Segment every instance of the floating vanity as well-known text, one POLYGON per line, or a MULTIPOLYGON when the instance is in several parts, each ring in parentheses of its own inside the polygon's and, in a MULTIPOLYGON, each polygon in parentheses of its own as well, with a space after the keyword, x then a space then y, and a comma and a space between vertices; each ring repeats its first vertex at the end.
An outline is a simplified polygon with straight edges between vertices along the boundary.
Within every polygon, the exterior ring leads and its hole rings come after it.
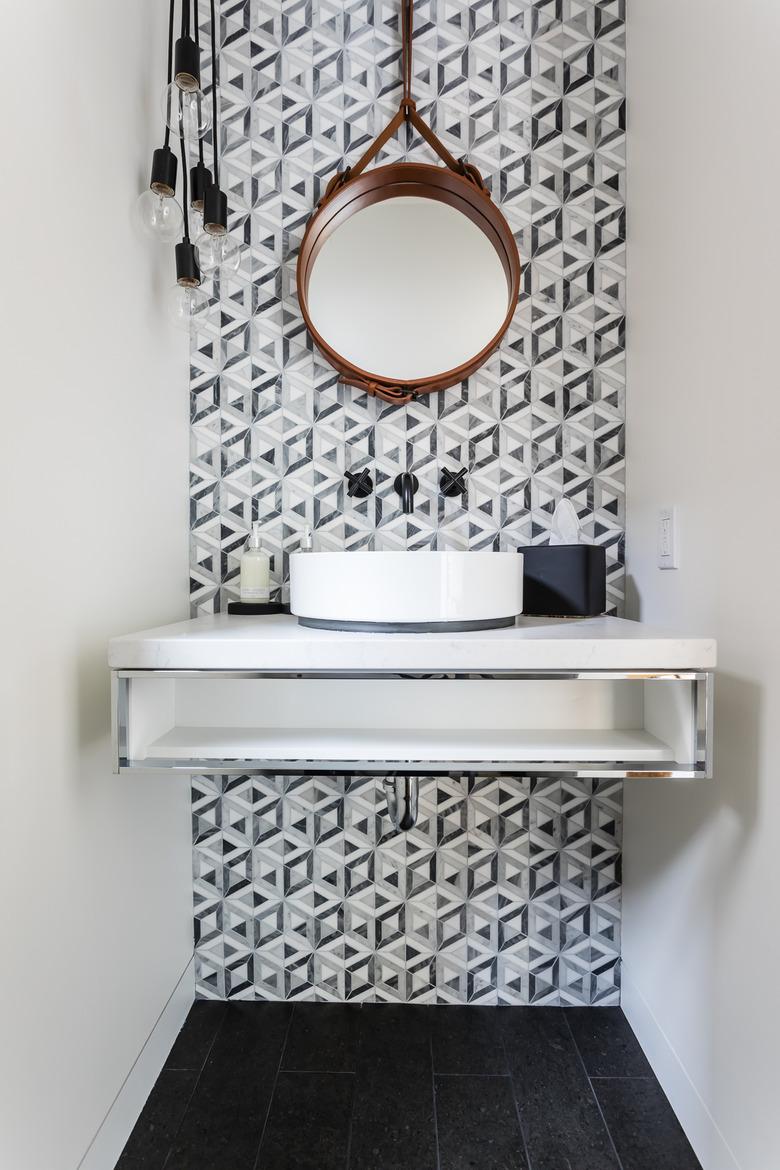
POLYGON ((262 773, 307 772, 414 773, 559 773, 590 777, 705 777, 711 774, 712 696, 716 646, 713 639, 684 637, 618 618, 569 619, 519 618, 512 628, 463 633, 389 634, 306 629, 289 615, 257 618, 215 615, 113 639, 110 644, 116 770, 262 773))

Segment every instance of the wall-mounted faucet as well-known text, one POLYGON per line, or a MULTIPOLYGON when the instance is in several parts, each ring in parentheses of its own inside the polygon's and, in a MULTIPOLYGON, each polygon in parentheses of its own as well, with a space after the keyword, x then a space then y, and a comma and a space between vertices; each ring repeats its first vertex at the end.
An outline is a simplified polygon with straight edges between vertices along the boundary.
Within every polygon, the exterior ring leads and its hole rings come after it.
POLYGON ((394 490, 398 493, 401 498, 402 510, 403 514, 412 514, 414 505, 414 493, 419 489, 419 482, 417 477, 413 473, 405 472, 396 477, 394 484, 394 490))

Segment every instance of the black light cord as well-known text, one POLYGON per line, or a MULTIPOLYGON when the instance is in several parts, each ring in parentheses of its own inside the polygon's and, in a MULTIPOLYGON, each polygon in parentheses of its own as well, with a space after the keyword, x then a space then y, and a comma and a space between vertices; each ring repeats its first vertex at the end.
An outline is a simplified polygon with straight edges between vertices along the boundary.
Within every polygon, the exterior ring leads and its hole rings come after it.
MULTIPOLYGON (((174 12, 175 0, 170 0, 169 13, 168 38, 167 67, 167 86, 170 87, 172 81, 173 67, 173 44, 174 12)), ((170 110, 169 108, 166 124, 164 142, 165 147, 168 147, 170 142, 170 127, 168 123, 170 120, 170 110)), ((170 103, 170 94, 168 93, 167 101, 170 103)))
MULTIPOLYGON (((199 17, 198 6, 198 0, 193 0, 194 8, 194 38, 196 46, 198 50, 198 60, 200 63, 199 17)), ((198 142, 199 160, 201 164, 204 162, 204 153, 203 138, 199 137, 198 142)))
POLYGON ((219 187, 219 131, 217 115, 217 95, 218 83, 217 60, 217 48, 216 44, 217 32, 215 13, 215 0, 210 0, 211 40, 212 82, 212 133, 213 155, 214 185, 219 187))
MULTIPOLYGON (((183 240, 189 243, 188 196, 187 164, 183 118, 181 118, 179 125, 180 151, 181 160, 183 191, 182 203, 183 211, 183 240)), ((182 0, 181 35, 186 36, 189 32, 189 20, 190 0, 182 0)), ((182 101, 181 93, 178 93, 178 101, 182 101)))
POLYGON ((189 243, 188 201, 188 189, 187 166, 184 131, 182 123, 180 130, 180 147, 183 191, 182 196, 183 222, 183 239, 189 243))

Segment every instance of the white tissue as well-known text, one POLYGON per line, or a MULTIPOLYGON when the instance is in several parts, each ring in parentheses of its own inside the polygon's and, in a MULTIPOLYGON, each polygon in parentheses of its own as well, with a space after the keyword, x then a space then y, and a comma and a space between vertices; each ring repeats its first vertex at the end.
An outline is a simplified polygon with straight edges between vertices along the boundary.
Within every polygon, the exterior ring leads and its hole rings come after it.
POLYGON ((578 544, 581 538, 579 522, 575 508, 570 499, 562 498, 557 505, 554 512, 549 543, 555 545, 578 544))

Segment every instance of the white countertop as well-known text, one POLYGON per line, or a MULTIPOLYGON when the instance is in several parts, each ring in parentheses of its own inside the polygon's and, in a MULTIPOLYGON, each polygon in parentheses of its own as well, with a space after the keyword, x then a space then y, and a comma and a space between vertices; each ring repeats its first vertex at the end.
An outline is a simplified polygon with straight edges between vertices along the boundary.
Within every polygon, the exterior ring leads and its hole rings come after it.
POLYGON ((291 615, 256 617, 210 615, 112 639, 109 644, 109 666, 119 670, 353 671, 424 672, 473 671, 615 670, 628 671, 711 669, 716 666, 716 642, 712 638, 686 636, 615 617, 571 619, 519 618, 514 628, 466 633, 374 634, 316 630, 300 627, 291 615))

